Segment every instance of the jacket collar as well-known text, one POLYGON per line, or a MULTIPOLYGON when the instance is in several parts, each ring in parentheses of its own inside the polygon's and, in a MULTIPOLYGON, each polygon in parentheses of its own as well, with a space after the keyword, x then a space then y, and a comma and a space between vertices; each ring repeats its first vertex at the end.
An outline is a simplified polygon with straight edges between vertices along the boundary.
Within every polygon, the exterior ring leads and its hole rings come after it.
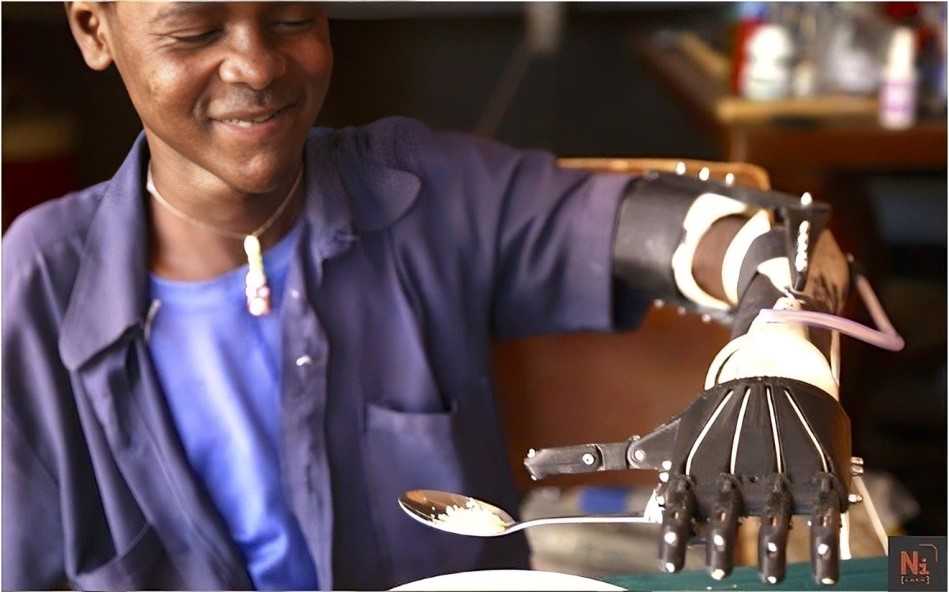
MULTIPOLYGON (((59 343, 60 354, 67 368, 75 370, 118 340, 131 329, 143 327, 148 305, 148 246, 150 232, 147 223, 144 174, 149 152, 144 134, 140 134, 127 158, 106 187, 86 239, 86 250, 63 320, 59 343)), ((355 234, 380 231, 391 225, 410 209, 421 187, 421 181, 414 173, 385 164, 365 151, 367 139, 357 130, 342 132, 316 128, 310 131, 305 148, 305 177, 307 181, 305 216, 313 246, 320 258, 332 257, 346 250, 355 234)))
POLYGON ((142 323, 148 288, 147 248, 149 236, 144 209, 144 191, 143 172, 147 154, 144 135, 140 135, 131 152, 105 189, 85 241, 86 248, 63 320, 59 343, 60 354, 67 368, 74 370, 109 344, 120 338, 129 328, 142 323))

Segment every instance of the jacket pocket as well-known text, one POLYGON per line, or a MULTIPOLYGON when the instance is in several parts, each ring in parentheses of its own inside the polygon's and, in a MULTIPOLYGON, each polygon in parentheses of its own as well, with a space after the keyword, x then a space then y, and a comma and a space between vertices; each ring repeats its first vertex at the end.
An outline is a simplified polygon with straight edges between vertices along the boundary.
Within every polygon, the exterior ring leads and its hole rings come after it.
POLYGON ((433 489, 470 494, 503 503, 496 498, 509 482, 508 462, 499 429, 489 381, 480 381, 456 398, 450 411, 437 413, 406 413, 367 403, 365 408, 364 459, 372 516, 383 547, 388 555, 393 581, 403 583, 438 573, 465 571, 480 566, 484 560, 489 540, 446 533, 418 523, 401 509, 397 499, 406 491, 416 489, 433 489))
POLYGON ((181 588, 182 582, 174 567, 169 562, 164 548, 154 530, 147 523, 126 549, 120 551, 115 557, 104 564, 89 571, 77 574, 73 581, 76 589, 85 590, 121 590, 170 589, 181 588))

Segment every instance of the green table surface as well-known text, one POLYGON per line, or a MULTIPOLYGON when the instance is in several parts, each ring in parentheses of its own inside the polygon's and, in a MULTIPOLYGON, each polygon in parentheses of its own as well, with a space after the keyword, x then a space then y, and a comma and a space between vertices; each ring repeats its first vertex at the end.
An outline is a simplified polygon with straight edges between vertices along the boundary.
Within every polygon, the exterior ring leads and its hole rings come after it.
POLYGON ((720 581, 711 578, 705 570, 684 571, 676 574, 660 573, 602 577, 605 581, 633 591, 680 590, 685 591, 732 590, 810 590, 841 591, 887 590, 887 576, 888 564, 886 556, 854 559, 841 562, 840 577, 837 584, 830 586, 817 584, 812 577, 810 563, 796 563, 788 566, 786 577, 781 583, 774 585, 765 584, 760 580, 756 566, 738 567, 726 578, 720 581))

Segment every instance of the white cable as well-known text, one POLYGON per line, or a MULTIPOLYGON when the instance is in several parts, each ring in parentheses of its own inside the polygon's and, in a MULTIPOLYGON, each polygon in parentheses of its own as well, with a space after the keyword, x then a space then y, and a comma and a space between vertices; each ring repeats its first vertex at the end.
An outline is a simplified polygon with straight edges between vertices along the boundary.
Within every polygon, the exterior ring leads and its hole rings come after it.
POLYGON ((888 540, 889 536, 870 495, 869 491, 861 476, 854 476, 852 480, 862 498, 875 533, 879 540, 885 553, 888 554, 888 540))
POLYGON ((767 386, 767 400, 774 444, 776 459, 776 473, 784 473, 783 458, 783 453, 778 432, 777 422, 774 409, 773 394, 771 388, 767 386))
POLYGON ((737 456, 743 422, 748 402, 749 396, 750 388, 746 388, 736 423, 733 439, 730 464, 730 473, 734 474, 735 472, 737 456))
POLYGON ((827 460, 822 447, 820 445, 815 435, 799 409, 790 393, 785 389, 785 395, 795 412, 800 422, 811 440, 821 459, 823 469, 824 473, 829 471, 827 460))
POLYGON ((708 432, 727 402, 731 397, 734 391, 730 390, 723 400, 719 404, 712 415, 705 424, 702 430, 693 445, 687 458, 685 469, 685 475, 691 475, 691 463, 694 456, 708 432))

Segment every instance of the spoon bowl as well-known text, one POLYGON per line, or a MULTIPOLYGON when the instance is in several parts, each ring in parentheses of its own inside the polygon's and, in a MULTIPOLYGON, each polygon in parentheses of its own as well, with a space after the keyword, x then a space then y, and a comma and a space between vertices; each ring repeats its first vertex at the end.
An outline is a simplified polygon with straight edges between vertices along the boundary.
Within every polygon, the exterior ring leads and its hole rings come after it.
POLYGON ((557 524, 580 523, 656 523, 655 518, 648 518, 640 514, 611 514, 568 516, 545 518, 517 522, 505 511, 491 504, 466 495, 434 490, 412 490, 404 493, 399 499, 400 506, 411 517, 428 526, 451 533, 468 536, 492 537, 513 533, 528 527, 557 524))

